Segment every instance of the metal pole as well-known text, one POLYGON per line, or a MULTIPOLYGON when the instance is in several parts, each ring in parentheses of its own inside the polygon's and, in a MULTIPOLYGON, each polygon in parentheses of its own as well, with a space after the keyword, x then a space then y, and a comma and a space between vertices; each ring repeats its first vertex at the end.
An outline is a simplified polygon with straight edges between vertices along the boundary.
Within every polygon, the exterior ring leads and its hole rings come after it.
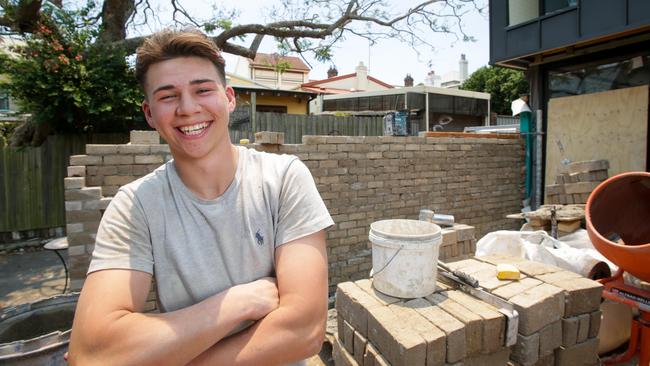
POLYGON ((251 134, 254 138, 256 131, 256 92, 254 91, 252 92, 251 93, 251 128, 252 132, 251 134))
POLYGON ((541 206, 542 202, 542 186, 541 188, 542 180, 542 117, 543 119, 542 110, 537 109, 536 114, 536 154, 535 165, 536 163, 535 172, 535 196, 534 205, 533 209, 537 209, 541 206))

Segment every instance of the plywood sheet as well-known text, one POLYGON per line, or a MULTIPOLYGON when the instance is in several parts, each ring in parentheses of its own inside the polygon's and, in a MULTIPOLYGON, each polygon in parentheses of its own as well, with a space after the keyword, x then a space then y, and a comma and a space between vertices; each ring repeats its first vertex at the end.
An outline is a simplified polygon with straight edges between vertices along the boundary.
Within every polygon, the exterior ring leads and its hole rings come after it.
POLYGON ((565 158, 572 162, 585 160, 608 159, 610 164, 609 175, 611 176, 628 171, 645 171, 648 133, 648 85, 638 87, 621 89, 598 93, 567 97, 554 98, 549 101, 548 112, 545 183, 551 185, 562 169, 562 162, 565 158))

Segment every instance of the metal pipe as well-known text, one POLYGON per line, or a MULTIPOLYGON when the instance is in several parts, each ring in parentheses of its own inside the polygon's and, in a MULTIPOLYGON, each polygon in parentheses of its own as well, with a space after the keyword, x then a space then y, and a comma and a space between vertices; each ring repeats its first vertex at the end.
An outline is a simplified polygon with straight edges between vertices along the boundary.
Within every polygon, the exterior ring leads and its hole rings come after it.
POLYGON ((534 204, 532 209, 537 209, 541 206, 542 200, 542 176, 541 178, 542 170, 542 120, 543 116, 542 114, 542 110, 538 109, 536 112, 536 140, 535 177, 535 197, 534 204))

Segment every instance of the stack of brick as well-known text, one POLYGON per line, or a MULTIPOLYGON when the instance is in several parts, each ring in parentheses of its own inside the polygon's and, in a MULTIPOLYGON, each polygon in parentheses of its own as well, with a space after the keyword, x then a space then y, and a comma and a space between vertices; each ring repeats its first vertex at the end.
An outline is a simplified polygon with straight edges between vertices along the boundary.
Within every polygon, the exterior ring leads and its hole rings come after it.
POLYGON ((531 366, 554 365, 558 366, 597 365, 599 361, 597 354, 600 317, 599 305, 602 286, 577 274, 541 263, 501 256, 492 256, 458 261, 449 266, 476 277, 484 289, 512 303, 519 314, 519 324, 516 344, 509 348, 503 348, 505 333, 505 317, 493 307, 441 283, 437 292, 423 299, 401 300, 381 294, 372 288, 370 279, 339 284, 336 297, 338 332, 333 345, 334 365, 443 365, 459 363, 466 365, 500 365, 531 366), (523 277, 518 281, 496 279, 496 267, 497 263, 512 263, 520 269, 523 277))
POLYGON ((566 168, 566 172, 559 174, 556 178, 555 184, 546 186, 546 203, 551 204, 582 204, 586 203, 590 193, 603 181, 608 178, 609 161, 605 160, 591 160, 571 163, 566 168))
POLYGON ((409 366, 431 366, 461 363, 465 365, 505 365, 511 351, 504 346, 505 328, 505 317, 494 308, 440 283, 437 292, 425 298, 406 300, 390 297, 374 290, 369 279, 352 282, 340 283, 337 288, 336 299, 338 333, 333 339, 333 358, 336 366, 378 365, 409 366))
POLYGON ((543 365, 570 366, 579 365, 597 365, 599 361, 597 356, 598 342, 597 337, 600 325, 600 304, 602 287, 599 283, 583 277, 578 274, 553 266, 521 259, 497 255, 476 258, 450 264, 451 268, 461 270, 477 278, 481 286, 490 292, 512 303, 519 314, 519 324, 517 344, 512 347, 511 364, 524 366, 543 365), (503 281, 496 279, 496 266, 500 263, 509 263, 515 265, 522 272, 522 278, 518 281, 503 281))
MULTIPOLYGON (((337 225, 327 232, 330 293, 334 294, 336 283, 367 277, 372 265, 371 251, 368 247, 369 225, 375 221, 388 218, 402 218, 417 219, 421 207, 429 207, 435 211, 453 214, 457 221, 474 226, 477 236, 499 229, 516 228, 516 223, 506 218, 506 214, 520 210, 523 157, 520 140, 505 137, 485 138, 402 137, 388 136, 303 136, 303 144, 282 144, 281 134, 265 133, 256 136, 256 143, 248 146, 253 149, 282 154, 295 154, 310 169, 322 198, 337 225)), ((86 176, 68 185, 70 189, 92 195, 95 200, 103 198, 109 201, 119 187, 150 172, 169 158, 169 147, 161 143, 156 132, 133 132, 130 145, 88 145, 86 155, 72 157, 70 165, 86 176)), ((78 290, 85 277, 93 241, 83 240, 69 254, 72 271, 73 290, 78 290)), ((472 240, 459 240, 460 246, 455 249, 447 237, 441 256, 448 260, 460 259, 474 250, 472 240)), ((95 222, 82 227, 87 234, 94 235, 102 209, 87 222, 95 222)), ((72 214, 66 223, 80 231, 78 217, 72 214)), ((73 198, 68 206, 78 208, 77 199, 73 198)))
POLYGON ((439 260, 446 262, 452 262, 473 257, 476 250, 475 228, 471 226, 462 224, 455 224, 450 227, 446 227, 442 229, 442 241, 439 250, 439 260))

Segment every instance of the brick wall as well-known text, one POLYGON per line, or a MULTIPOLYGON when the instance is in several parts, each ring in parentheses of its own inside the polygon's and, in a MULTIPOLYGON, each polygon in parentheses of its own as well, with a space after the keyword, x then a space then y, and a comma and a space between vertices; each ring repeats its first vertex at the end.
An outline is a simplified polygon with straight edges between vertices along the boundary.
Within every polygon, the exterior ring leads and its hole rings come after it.
MULTIPOLYGON (((476 227, 476 239, 488 232, 500 229, 515 229, 516 221, 505 219, 505 215, 520 211, 523 158, 521 140, 508 138, 378 137, 319 136, 303 136, 303 144, 290 145, 274 144, 255 144, 250 146, 259 150, 297 155, 311 170, 320 193, 337 225, 328 232, 328 243, 330 290, 334 292, 337 282, 367 278, 371 265, 371 256, 367 236, 370 223, 379 219, 400 218, 417 219, 420 208, 428 208, 440 213, 453 214, 458 222, 476 227)), ((132 131, 130 145, 87 145, 87 155, 71 156, 66 181, 66 214, 72 291, 81 288, 94 244, 94 238, 101 215, 119 186, 146 174, 170 158, 168 146, 160 144, 156 133, 132 131)))

